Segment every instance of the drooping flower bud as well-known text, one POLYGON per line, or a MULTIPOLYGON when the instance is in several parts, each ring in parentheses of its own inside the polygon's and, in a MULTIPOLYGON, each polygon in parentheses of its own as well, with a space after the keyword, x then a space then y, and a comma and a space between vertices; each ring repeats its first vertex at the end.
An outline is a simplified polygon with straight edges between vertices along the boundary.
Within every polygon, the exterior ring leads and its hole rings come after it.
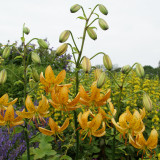
POLYGON ((89 58, 85 57, 84 57, 82 61, 82 67, 85 73, 88 73, 91 69, 91 63, 89 58))
POLYGON ((6 47, 3 52, 2 57, 6 59, 7 58, 9 57, 11 50, 11 48, 10 47, 6 47))
POLYGON ((90 27, 88 27, 87 30, 87 32, 90 38, 94 40, 98 39, 97 38, 97 35, 95 31, 90 27))
POLYGON ((95 79, 96 81, 102 72, 102 69, 95 69, 94 72, 95 79))
POLYGON ((55 53, 59 56, 63 54, 67 51, 68 45, 69 44, 65 43, 63 44, 57 48, 56 52, 55 53))
POLYGON ((34 68, 32 68, 32 77, 34 81, 38 82, 40 78, 40 77, 36 69, 34 68))
POLYGON ((152 102, 148 94, 146 93, 144 93, 143 96, 143 105, 147 111, 151 111, 152 109, 152 102))
POLYGON ((106 30, 110 28, 109 27, 107 23, 104 19, 100 18, 99 17, 99 21, 97 22, 99 22, 99 26, 100 26, 102 30, 106 30))
POLYGON ((70 9, 70 12, 73 13, 77 12, 81 7, 79 4, 77 4, 73 5, 70 9))
POLYGON ((141 64, 137 64, 136 67, 136 72, 138 76, 138 77, 143 78, 145 74, 144 69, 141 64))
POLYGON ((0 84, 4 84, 6 82, 7 78, 7 72, 4 68, 1 72, 0 70, 0 84))
POLYGON ((121 72, 125 74, 128 73, 129 69, 130 71, 130 65, 126 65, 121 68, 121 72))
POLYGON ((70 35, 70 31, 68 30, 63 31, 60 35, 59 40, 60 43, 62 43, 68 40, 68 39, 70 35))
POLYGON ((97 88, 100 88, 104 85, 106 77, 105 74, 105 72, 102 72, 98 78, 97 83, 97 88))
POLYGON ((24 32, 27 36, 30 32, 30 29, 27 27, 23 26, 23 34, 24 32))
POLYGON ((34 63, 36 63, 40 64, 41 62, 41 60, 38 54, 34 52, 31 53, 31 58, 34 63))
POLYGON ((42 39, 38 39, 38 42, 39 46, 43 48, 44 49, 48 49, 48 44, 42 39))
POLYGON ((103 57, 103 63, 106 68, 106 69, 111 70, 112 68, 112 64, 111 60, 109 56, 105 54, 103 57))
POLYGON ((102 14, 107 15, 108 13, 108 11, 104 5, 100 4, 99 5, 99 9, 102 14))

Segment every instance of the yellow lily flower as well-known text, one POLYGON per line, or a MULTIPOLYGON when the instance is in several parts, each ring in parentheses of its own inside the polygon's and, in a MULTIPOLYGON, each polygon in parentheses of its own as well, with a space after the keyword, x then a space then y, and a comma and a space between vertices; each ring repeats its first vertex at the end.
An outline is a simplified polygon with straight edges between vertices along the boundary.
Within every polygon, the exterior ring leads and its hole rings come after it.
POLYGON ((76 106, 79 101, 80 97, 80 96, 79 92, 76 97, 71 101, 69 99, 69 87, 65 85, 64 86, 58 87, 58 89, 52 89, 51 96, 52 100, 49 100, 49 101, 54 108, 58 110, 65 111, 71 111, 81 107, 80 105, 76 106), (57 90, 57 92, 55 91, 57 90))
POLYGON ((56 135, 62 140, 59 136, 60 133, 62 132, 68 127, 69 123, 69 118, 67 118, 61 127, 57 125, 57 123, 51 118, 49 118, 49 125, 51 129, 52 130, 48 130, 44 128, 40 127, 38 128, 40 132, 41 132, 46 135, 51 136, 52 135, 56 135))
POLYGON ((80 94, 81 98, 80 99, 80 103, 81 103, 87 106, 100 106, 105 105, 107 100, 109 99, 111 92, 110 88, 105 95, 103 95, 100 93, 101 89, 98 89, 96 85, 97 85, 97 82, 96 81, 92 83, 91 87, 91 91, 90 95, 87 93, 82 85, 80 87, 80 94))
POLYGON ((28 95, 25 102, 26 107, 28 111, 29 112, 25 112, 25 110, 21 111, 23 112, 17 111, 16 113, 23 118, 27 118, 33 120, 35 123, 37 127, 37 124, 36 119, 38 120, 39 118, 42 123, 45 122, 44 118, 42 117, 44 117, 49 113, 48 108, 49 110, 49 105, 48 101, 46 97, 42 95, 42 100, 40 101, 38 106, 34 106, 34 104, 31 99, 29 95, 28 95))
POLYGON ((19 117, 14 118, 14 109, 12 105, 9 105, 5 113, 4 118, 0 113, 0 125, 2 126, 7 125, 8 127, 9 128, 19 125, 23 124, 24 122, 21 117, 17 116, 19 117))
POLYGON ((56 78, 55 77, 54 73, 50 65, 46 68, 45 73, 45 77, 44 79, 43 72, 41 72, 40 77, 40 81, 44 86, 44 88, 46 92, 47 93, 51 92, 52 86, 58 84, 60 84, 64 79, 66 75, 66 71, 64 70, 63 70, 58 74, 56 78))
POLYGON ((91 144, 92 136, 92 135, 96 137, 100 137, 104 136, 106 132, 105 129, 105 124, 106 123, 102 122, 102 115, 99 113, 95 116, 94 117, 92 120, 93 121, 88 121, 88 117, 90 113, 91 114, 93 113, 89 110, 87 111, 82 114, 82 112, 79 113, 78 118, 79 123, 82 129, 80 130, 80 134, 85 136, 84 137, 82 140, 84 140, 88 134, 88 137, 90 137, 90 142, 91 144), (98 130, 98 129, 101 125, 102 123, 102 128, 98 130))
POLYGON ((137 135, 136 136, 134 140, 133 138, 130 134, 129 137, 129 143, 133 146, 138 149, 143 150, 142 158, 144 153, 145 155, 145 151, 148 150, 152 152, 152 149, 155 149, 157 147, 158 139, 158 134, 156 130, 154 128, 151 132, 149 137, 147 141, 145 139, 142 133, 141 133, 137 135))
POLYGON ((7 106, 15 104, 18 99, 19 98, 14 99, 13 101, 9 102, 8 101, 9 98, 7 93, 3 95, 0 99, 0 113, 4 114, 3 113, 3 111, 7 109, 7 106))
POLYGON ((143 123, 142 119, 145 115, 145 111, 144 109, 139 113, 136 109, 133 114, 133 116, 131 113, 128 108, 127 108, 125 112, 121 114, 119 118, 119 122, 117 124, 114 118, 111 119, 112 122, 115 126, 117 130, 118 130, 121 134, 122 132, 124 137, 126 133, 127 134, 131 133, 133 136, 143 132, 145 129, 145 127, 143 123))

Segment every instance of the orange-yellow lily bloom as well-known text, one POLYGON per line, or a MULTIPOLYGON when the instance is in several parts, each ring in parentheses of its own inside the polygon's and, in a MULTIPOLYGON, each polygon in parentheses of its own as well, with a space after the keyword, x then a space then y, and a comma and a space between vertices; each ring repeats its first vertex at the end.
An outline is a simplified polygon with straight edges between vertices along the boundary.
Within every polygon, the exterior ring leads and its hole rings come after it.
POLYGON ((51 118, 49 118, 49 125, 51 129, 52 130, 48 130, 44 128, 40 127, 39 126, 39 131, 46 135, 50 136, 53 135, 57 135, 60 139, 59 134, 62 132, 68 127, 69 123, 69 118, 67 118, 61 127, 57 125, 57 123, 51 118))
POLYGON ((145 139, 142 133, 141 133, 137 135, 136 134, 135 140, 130 134, 129 137, 129 143, 133 145, 131 146, 133 146, 138 149, 143 150, 143 154, 144 154, 146 150, 152 151, 153 148, 154 150, 157 146, 158 140, 158 134, 156 130, 154 128, 151 132, 149 137, 147 141, 145 139))
POLYGON ((7 106, 15 104, 18 99, 19 98, 14 99, 13 101, 9 102, 8 101, 9 98, 7 93, 3 95, 0 99, 0 112, 7 109, 7 106))
POLYGON ((113 117, 111 120, 112 122, 115 126, 117 130, 121 133, 123 133, 123 135, 131 133, 133 136, 143 132, 145 129, 145 127, 143 123, 142 119, 145 115, 145 109, 141 110, 141 115, 136 109, 133 114, 133 116, 131 113, 128 108, 127 108, 125 112, 121 114, 119 118, 119 122, 116 123, 115 119, 113 117))
POLYGON ((60 87, 59 86, 57 93, 54 88, 53 90, 52 88, 51 96, 52 100, 49 100, 49 101, 54 108, 58 110, 65 111, 71 111, 81 107, 82 106, 76 104, 78 103, 80 98, 80 94, 78 93, 76 97, 71 101, 69 99, 69 87, 65 85, 60 87))
POLYGON ((92 135, 96 137, 100 137, 104 136, 106 132, 105 129, 105 124, 106 123, 102 122, 102 115, 99 113, 95 116, 94 117, 92 120, 93 121, 88 121, 88 118, 89 114, 92 114, 90 110, 87 111, 82 114, 82 112, 79 113, 78 118, 79 123, 82 129, 80 130, 80 134, 85 136, 84 137, 82 140, 86 138, 85 137, 88 135, 89 138, 90 136, 90 143, 92 139, 92 135), (98 129, 101 125, 102 123, 102 128, 98 130, 98 129))
POLYGON ((80 94, 81 98, 80 99, 80 103, 81 103, 87 106, 101 106, 106 104, 108 99, 109 99, 111 92, 110 88, 105 95, 104 95, 100 93, 101 89, 98 89, 96 85, 97 85, 97 82, 96 81, 92 83, 91 88, 91 92, 90 94, 86 92, 83 86, 81 84, 80 89, 80 94))
POLYGON ((63 70, 58 74, 56 78, 55 77, 54 73, 50 65, 46 68, 45 73, 45 77, 44 79, 43 72, 41 72, 40 77, 40 81, 44 86, 44 90, 45 88, 46 93, 51 92, 52 87, 53 85, 60 84, 64 79, 66 75, 66 71, 64 70, 63 70))
POLYGON ((49 113, 48 108, 49 110, 49 105, 48 101, 46 97, 42 95, 42 100, 40 101, 38 106, 34 106, 34 104, 31 99, 29 95, 28 95, 25 102, 26 107, 28 111, 29 112, 25 112, 25 110, 21 111, 23 112, 17 111, 16 113, 23 118, 33 119, 31 120, 35 121, 35 122, 37 126, 36 119, 38 120, 39 118, 42 123, 45 122, 44 118, 42 117, 44 117, 49 113))
POLYGON ((21 117, 17 116, 19 117, 14 118, 14 109, 12 105, 9 105, 7 108, 6 112, 5 113, 4 118, 0 113, 0 125, 2 126, 7 125, 8 127, 9 128, 19 125, 23 124, 24 122, 21 117))

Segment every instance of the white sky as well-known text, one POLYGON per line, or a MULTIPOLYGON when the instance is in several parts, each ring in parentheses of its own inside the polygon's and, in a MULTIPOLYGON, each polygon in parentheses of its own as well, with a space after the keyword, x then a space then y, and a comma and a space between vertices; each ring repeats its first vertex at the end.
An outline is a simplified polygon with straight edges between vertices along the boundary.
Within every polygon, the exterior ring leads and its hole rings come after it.
MULTIPOLYGON (((113 63, 119 66, 127 65, 127 64, 131 65, 137 62, 141 63, 143 65, 150 65, 157 68, 160 57, 160 0, 57 0, 59 1, 51 0, 0 0, 1 4, 0 15, 0 43, 6 44, 9 39, 12 43, 16 41, 20 42, 20 38, 22 33, 22 28, 24 21, 27 27, 29 27, 31 31, 27 39, 28 40, 34 37, 41 38, 48 38, 51 47, 55 49, 60 45, 59 38, 60 33, 65 30, 71 30, 76 39, 78 45, 80 48, 81 41, 76 38, 82 36, 84 21, 75 18, 82 15, 81 11, 74 14, 70 14, 70 7, 77 3, 83 6, 89 15, 90 11, 88 8, 93 8, 97 4, 102 4, 106 6, 109 12, 107 16, 102 15, 97 8, 96 11, 100 16, 102 18, 106 20, 109 25, 110 29, 106 31, 101 30, 98 26, 98 21, 94 23, 98 30, 96 30, 98 37, 96 41, 91 40, 87 35, 83 54, 89 58, 98 52, 102 51, 109 55, 113 63)), ((102 55, 90 62, 94 65, 103 63, 103 57, 102 55)), ((70 37, 68 42, 72 42, 70 37)))

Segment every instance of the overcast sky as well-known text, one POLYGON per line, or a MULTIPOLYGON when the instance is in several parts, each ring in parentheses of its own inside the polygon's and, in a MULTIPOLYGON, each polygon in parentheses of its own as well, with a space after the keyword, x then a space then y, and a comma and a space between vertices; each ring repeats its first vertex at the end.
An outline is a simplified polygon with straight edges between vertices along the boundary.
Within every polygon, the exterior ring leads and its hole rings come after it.
MULTIPOLYGON (((131 65, 137 62, 141 63, 143 65, 150 65, 157 68, 160 57, 160 0, 57 0, 0 0, 1 4, 0 15, 0 43, 6 44, 9 39, 11 43, 16 41, 20 42, 20 38, 22 33, 22 28, 24 21, 27 27, 29 27, 31 31, 27 39, 28 40, 34 37, 41 38, 48 38, 51 47, 55 49, 60 45, 59 38, 60 33, 65 30, 71 30, 79 47, 81 43, 81 40, 76 38, 82 36, 84 24, 84 21, 75 18, 82 15, 81 11, 74 14, 70 14, 70 7, 77 3, 83 6, 88 15, 91 11, 87 8, 93 8, 97 4, 102 4, 106 6, 109 12, 107 16, 102 15, 97 8, 96 11, 100 16, 102 18, 106 20, 110 28, 106 31, 101 30, 98 26, 98 22, 94 23, 97 28, 97 40, 93 41, 87 35, 83 54, 89 58, 98 52, 102 51, 109 55, 113 63, 114 64, 118 64, 120 67, 127 64, 131 65)), ((94 65, 103 63, 103 57, 102 55, 90 62, 94 65)), ((72 43, 71 37, 68 42, 72 43)))

